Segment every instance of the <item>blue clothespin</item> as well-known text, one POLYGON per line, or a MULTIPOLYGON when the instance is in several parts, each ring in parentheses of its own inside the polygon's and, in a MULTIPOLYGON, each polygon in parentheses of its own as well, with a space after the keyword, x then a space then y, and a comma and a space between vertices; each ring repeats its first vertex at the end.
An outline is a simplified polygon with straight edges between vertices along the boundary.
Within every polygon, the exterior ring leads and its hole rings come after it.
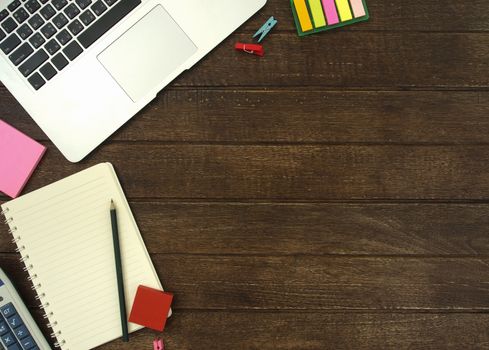
POLYGON ((253 37, 254 38, 260 35, 261 33, 261 37, 258 40, 259 43, 264 39, 267 34, 268 36, 268 34, 278 22, 273 16, 268 19, 268 20, 255 34, 253 37))

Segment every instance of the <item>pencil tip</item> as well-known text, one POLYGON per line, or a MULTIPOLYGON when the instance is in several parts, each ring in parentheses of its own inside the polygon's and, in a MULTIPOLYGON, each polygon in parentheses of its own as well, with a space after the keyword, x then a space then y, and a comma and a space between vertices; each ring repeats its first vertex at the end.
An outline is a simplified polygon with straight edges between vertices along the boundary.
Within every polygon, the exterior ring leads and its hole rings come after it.
POLYGON ((114 209, 115 209, 115 207, 113 199, 111 199, 111 205, 110 206, 111 210, 114 209))

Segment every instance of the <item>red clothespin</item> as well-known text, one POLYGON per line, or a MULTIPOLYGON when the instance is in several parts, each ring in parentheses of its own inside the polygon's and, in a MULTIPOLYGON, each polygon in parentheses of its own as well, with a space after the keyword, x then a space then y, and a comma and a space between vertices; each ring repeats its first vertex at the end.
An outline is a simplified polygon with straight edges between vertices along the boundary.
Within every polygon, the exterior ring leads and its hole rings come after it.
POLYGON ((164 348, 164 343, 162 339, 158 338, 154 340, 153 345, 154 350, 164 350, 165 346, 164 348))
POLYGON ((236 50, 245 52, 249 54, 253 54, 259 56, 264 56, 264 49, 262 45, 256 44, 250 44, 242 43, 238 42, 237 44, 236 42, 235 48, 236 50))

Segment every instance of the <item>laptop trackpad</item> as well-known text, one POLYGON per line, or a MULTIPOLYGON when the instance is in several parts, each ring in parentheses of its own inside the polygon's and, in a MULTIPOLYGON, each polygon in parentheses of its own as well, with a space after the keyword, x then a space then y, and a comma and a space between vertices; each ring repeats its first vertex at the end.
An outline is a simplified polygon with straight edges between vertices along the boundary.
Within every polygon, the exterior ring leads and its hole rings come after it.
POLYGON ((186 62, 197 50, 196 46, 162 6, 158 5, 154 8, 100 54, 97 58, 135 103, 156 88, 167 78, 186 62))

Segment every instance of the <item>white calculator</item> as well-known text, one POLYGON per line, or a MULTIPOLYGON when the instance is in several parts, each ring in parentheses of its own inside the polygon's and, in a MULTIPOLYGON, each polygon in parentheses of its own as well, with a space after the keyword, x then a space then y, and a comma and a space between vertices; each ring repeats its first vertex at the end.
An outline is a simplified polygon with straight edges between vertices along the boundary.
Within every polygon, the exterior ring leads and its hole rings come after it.
POLYGON ((13 350, 49 350, 51 348, 32 317, 13 285, 1 268, 0 269, 0 349, 13 350))

